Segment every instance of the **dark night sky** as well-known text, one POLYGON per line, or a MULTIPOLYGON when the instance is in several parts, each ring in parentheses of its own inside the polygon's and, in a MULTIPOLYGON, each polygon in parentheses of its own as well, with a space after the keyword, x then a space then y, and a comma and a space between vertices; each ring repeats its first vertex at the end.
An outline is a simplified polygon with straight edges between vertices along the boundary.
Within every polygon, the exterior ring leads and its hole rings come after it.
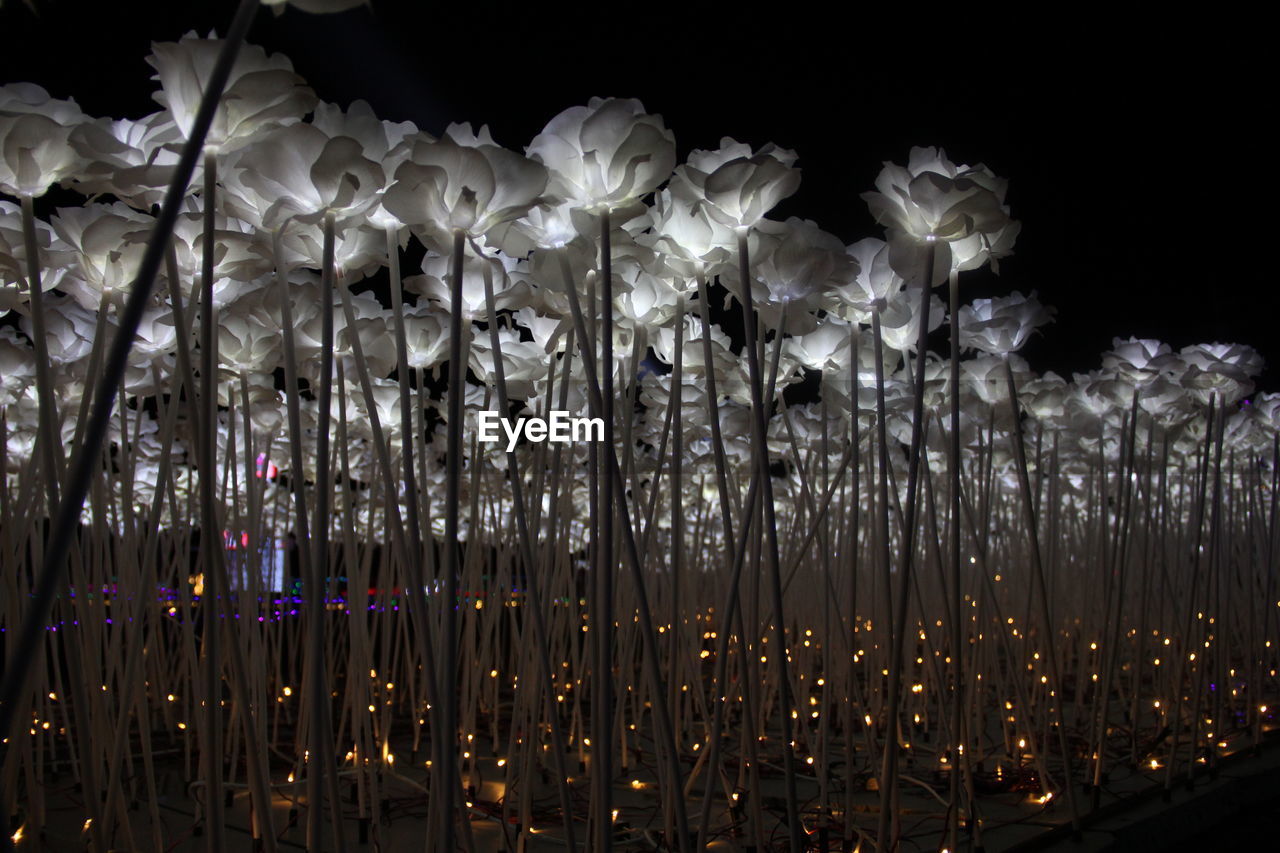
MULTIPOLYGON (((1235 341, 1256 347, 1268 362, 1261 388, 1280 391, 1270 223, 1261 212, 1275 176, 1262 124, 1273 102, 1260 23, 1201 12, 1201 18, 1177 18, 1156 6, 1151 20, 1130 24, 1102 17, 1078 18, 1058 7, 995 24, 981 8, 891 22, 783 2, 758 12, 733 4, 659 6, 608 0, 574 10, 539 2, 510 8, 494 3, 375 3, 335 17, 261 12, 249 41, 286 54, 323 99, 344 104, 363 97, 383 119, 410 120, 437 134, 451 121, 488 123, 498 143, 520 150, 553 114, 596 95, 638 97, 674 130, 681 155, 728 135, 757 146, 770 140, 798 151, 804 176, 800 192, 772 215, 809 217, 847 242, 879 233, 857 194, 870 189, 883 160, 905 161, 911 145, 942 145, 956 162, 983 162, 1011 181, 1008 201, 1024 229, 999 279, 983 271, 962 276, 963 298, 1034 289, 1059 311, 1057 321, 1024 352, 1037 369, 1068 373, 1094 368, 1114 336, 1156 337, 1178 347, 1198 342, 1235 341)), ((99 115, 138 117, 155 109, 145 56, 152 40, 175 40, 189 29, 226 31, 234 2, 76 2, 33 0, 38 14, 11 0, 0 11, 0 82, 31 80, 99 115)))

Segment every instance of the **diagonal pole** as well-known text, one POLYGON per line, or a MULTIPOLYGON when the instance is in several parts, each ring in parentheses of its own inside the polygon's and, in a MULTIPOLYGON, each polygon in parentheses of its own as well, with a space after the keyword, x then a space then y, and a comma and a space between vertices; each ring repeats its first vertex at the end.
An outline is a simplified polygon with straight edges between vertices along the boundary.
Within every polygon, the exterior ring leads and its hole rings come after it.
MULTIPOLYGON (((195 167, 238 52, 259 6, 258 0, 241 0, 205 91, 190 134, 152 232, 99 381, 83 444, 77 449, 50 532, 49 545, 22 627, 0 682, 0 738, 7 741, 11 738, 17 705, 39 654, 44 627, 64 576, 64 568, 74 531, 78 528, 82 506, 99 460, 99 452, 106 434, 120 381, 128 364, 128 356, 195 167)), ((0 850, 13 849, 6 815, 0 815, 0 850)))

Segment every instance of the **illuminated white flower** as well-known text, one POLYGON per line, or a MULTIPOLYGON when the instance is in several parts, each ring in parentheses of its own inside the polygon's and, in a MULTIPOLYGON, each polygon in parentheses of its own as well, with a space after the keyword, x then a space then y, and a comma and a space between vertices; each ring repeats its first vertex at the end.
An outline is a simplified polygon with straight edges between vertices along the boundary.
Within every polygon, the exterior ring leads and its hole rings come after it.
MULTIPOLYGON (((55 296, 46 300, 44 304, 46 311, 45 322, 46 338, 50 361, 56 364, 74 363, 87 358, 92 348, 96 321, 96 313, 80 306, 72 298, 55 296)), ((29 318, 24 316, 20 321, 20 328, 29 339, 33 337, 29 318)))
MULTIPOLYGON (((485 321, 488 316, 484 287, 484 276, 487 272, 491 278, 497 311, 524 306, 529 294, 527 286, 508 275, 508 265, 514 266, 514 262, 505 258, 482 258, 468 252, 464 264, 464 286, 462 296, 462 312, 464 319, 485 321)), ((427 255, 422 262, 423 275, 405 278, 404 285, 406 290, 424 296, 447 310, 451 301, 448 277, 451 273, 451 258, 439 255, 427 255)))
POLYGON ((1139 383, 1137 379, 1129 378, 1142 389, 1138 401, 1143 411, 1158 423, 1166 427, 1176 425, 1195 415, 1197 409, 1195 396, 1187 392, 1178 379, 1161 375, 1154 378, 1145 378, 1139 383))
POLYGON ((259 198, 271 201, 261 213, 261 226, 273 231, 292 219, 303 224, 314 224, 333 213, 340 226, 376 204, 385 178, 381 166, 363 155, 363 148, 357 140, 345 136, 331 137, 310 124, 293 124, 267 132, 237 154, 227 170, 235 175, 234 186, 251 188, 259 198))
MULTIPOLYGON (((707 368, 703 350, 704 323, 695 314, 686 314, 681 328, 682 340, 682 369, 686 375, 701 376, 706 374, 707 368)), ((740 359, 732 350, 732 341, 719 326, 712 324, 709 331, 712 357, 712 368, 718 376, 723 376, 731 369, 737 369, 740 359)), ((658 357, 668 365, 674 362, 675 329, 668 325, 651 331, 650 343, 658 357)))
POLYGON ((960 307, 960 345, 967 349, 977 349, 996 355, 1005 355, 1019 350, 1038 327, 1052 321, 1052 310, 1040 304, 1034 291, 1027 297, 1016 291, 1007 297, 975 300, 972 304, 960 307))
MULTIPOLYGON (((336 273, 350 283, 358 281, 370 275, 386 262, 386 246, 384 234, 372 228, 350 226, 335 235, 334 266, 336 273)), ((277 263, 288 269, 303 267, 319 270, 323 267, 323 224, 305 224, 293 223, 285 231, 280 241, 280 253, 275 255, 269 236, 261 231, 255 238, 256 251, 263 260, 274 257, 277 263)))
POLYGON ((1131 403, 1133 386, 1117 374, 1107 371, 1092 371, 1086 374, 1073 374, 1072 394, 1068 401, 1068 406, 1094 420, 1109 418, 1114 411, 1127 409, 1131 403))
MULTIPOLYGON (((18 205, 0 200, 0 317, 26 302, 28 267, 21 215, 18 205)), ((66 274, 72 258, 68 248, 62 243, 50 225, 37 218, 35 222, 36 239, 41 270, 41 288, 46 292, 58 287, 66 274)))
POLYGON ((890 260, 897 272, 910 281, 920 280, 924 276, 922 253, 912 247, 927 242, 935 243, 936 252, 932 285, 945 281, 952 265, 950 242, 978 235, 994 235, 1010 222, 1002 202, 1007 184, 983 166, 955 166, 940 148, 912 148, 907 168, 886 162, 876 181, 876 191, 862 194, 876 220, 888 228, 891 248, 890 260))
POLYGON ((806 368, 812 370, 837 372, 847 375, 850 362, 850 324, 832 316, 827 316, 806 334, 785 339, 784 350, 806 368))
POLYGON ((373 377, 382 378, 389 376, 396 366, 395 340, 391 332, 392 325, 388 311, 384 310, 372 293, 350 293, 355 325, 347 325, 345 318, 345 312, 339 308, 335 320, 335 354, 348 359, 348 374, 355 375, 357 369, 355 364, 353 334, 358 335, 366 367, 373 377))
POLYGON ((845 251, 853 260, 856 275, 843 279, 832 288, 827 299, 828 308, 843 316, 849 314, 856 316, 862 315, 871 310, 883 307, 887 300, 901 289, 905 282, 893 269, 889 261, 889 247, 885 241, 874 238, 866 238, 846 247, 845 251))
POLYGON ((544 203, 533 207, 518 219, 494 229, 486 239, 501 247, 505 253, 518 257, 526 255, 534 248, 547 249, 560 249, 580 236, 580 231, 573 220, 571 204, 567 203, 550 204, 544 203))
POLYGON ((550 173, 549 194, 574 207, 593 212, 611 209, 627 210, 617 216, 620 221, 641 212, 633 203, 654 190, 668 178, 675 163, 675 137, 665 126, 660 116, 647 114, 639 100, 592 98, 587 105, 569 108, 554 117, 525 150, 528 156, 546 166, 550 173))
MULTIPOLYGON (((784 223, 771 224, 770 235, 773 239, 761 242, 765 250, 755 254, 751 268, 752 300, 767 327, 778 328, 782 310, 786 307, 786 331, 796 335, 812 331, 818 320, 810 313, 817 309, 830 291, 851 281, 856 275, 855 260, 845 252, 845 247, 839 239, 817 227, 815 223, 793 217, 784 223)), ((722 275, 732 293, 740 292, 736 267, 729 267, 722 275)))
POLYGON ((794 167, 796 153, 768 144, 754 154, 748 146, 725 136, 718 150, 693 150, 685 164, 677 169, 670 188, 673 194, 693 204, 705 202, 707 214, 722 225, 731 229, 751 228, 761 221, 767 212, 796 191, 800 182, 800 170, 794 167))
POLYGON ((1055 425, 1065 417, 1067 401, 1070 394, 1070 386, 1062 377, 1050 371, 1019 386, 1018 393, 1020 403, 1025 412, 1040 421, 1055 425))
POLYGON ((76 208, 60 208, 51 224, 58 237, 73 253, 75 277, 64 281, 62 288, 88 310, 97 311, 105 298, 109 302, 119 300, 132 284, 153 224, 153 218, 118 202, 110 205, 99 204, 76 208))
POLYGON ((62 125, 70 127, 89 120, 73 99, 53 99, 44 88, 33 83, 19 82, 0 86, 0 116, 15 116, 25 114, 37 114, 42 115, 62 125))
POLYGON ((172 308, 167 305, 151 305, 144 310, 130 353, 131 363, 146 364, 173 353, 177 346, 177 330, 174 325, 172 308))
MULTIPOLYGON (((374 406, 385 438, 391 440, 393 448, 399 444, 399 435, 402 423, 401 412, 401 400, 399 383, 393 380, 373 376, 370 383, 374 406)), ((355 406, 357 414, 356 422, 362 431, 371 423, 367 402, 360 384, 353 382, 347 394, 348 400, 355 406)), ((368 429, 369 437, 372 438, 372 430, 368 429)))
POLYGON ((83 166, 83 160, 70 144, 70 136, 75 126, 64 125, 42 114, 28 113, 16 115, 0 115, 0 192, 16 197, 40 197, 53 185, 70 177, 83 166))
MULTIPOLYGON (((1007 379, 1004 367, 1004 357, 1008 354, 1018 388, 1031 378, 1029 368, 1025 360, 1011 353, 982 353, 973 358, 961 361, 961 395, 972 395, 988 406, 999 406, 1008 400, 1007 379)), ((1019 402, 1022 403, 1022 393, 1019 391, 1019 402)))
POLYGON ((651 233, 641 238, 644 244, 667 256, 664 261, 688 278, 702 272, 711 276, 733 260, 736 249, 736 236, 733 229, 710 216, 707 206, 674 195, 668 188, 658 193, 651 211, 651 233), (676 261, 688 262, 679 265, 676 261))
POLYGON ((542 166, 524 157, 494 145, 463 146, 447 138, 434 142, 414 142, 408 159, 397 167, 394 181, 384 194, 382 203, 389 213, 419 231, 442 252, 451 248, 453 231, 459 230, 472 237, 481 237, 494 227, 522 216, 538 203, 547 183, 547 172, 542 166))
POLYGON ((621 286, 615 285, 614 291, 617 310, 617 319, 647 327, 665 325, 675 314, 678 296, 685 288, 676 286, 678 282, 668 277, 656 274, 630 257, 614 260, 612 268, 615 277, 621 280, 621 286))
MULTIPOLYGON (((84 123, 76 127, 70 135, 70 144, 83 159, 84 165, 74 177, 76 188, 86 194, 110 194, 140 210, 148 210, 161 202, 179 160, 182 135, 168 113, 161 111, 137 121, 103 119, 84 123)), ((191 183, 198 187, 202 179, 198 168, 191 183)))
MULTIPOLYGON (((498 331, 505 380, 512 399, 527 399, 534 396, 537 381, 545 376, 547 369, 547 353, 535 341, 522 341, 518 331, 501 327, 498 331)), ((472 371, 484 385, 496 386, 495 360, 488 330, 472 327, 469 364, 472 371)))
POLYGON ((534 306, 528 305, 513 311, 514 318, 520 327, 527 330, 537 344, 546 352, 563 350, 565 332, 573 326, 569 318, 546 316, 539 314, 534 306))
POLYGON ((1252 392, 1254 385, 1252 379, 1262 372, 1264 364, 1260 355, 1252 348, 1241 344, 1212 343, 1189 346, 1182 349, 1180 354, 1187 367, 1182 379, 1184 387, 1196 394, 1203 401, 1216 394, 1219 404, 1231 404, 1252 392))
POLYGON ((449 344, 448 317, 433 304, 424 300, 415 306, 406 307, 404 319, 408 361, 410 367, 418 369, 433 368, 446 360, 449 344))
MULTIPOLYGON (((315 95, 293 71, 292 63, 281 54, 267 55, 263 48, 247 44, 241 46, 206 140, 206 145, 212 149, 231 150, 247 142, 254 133, 271 126, 299 121, 316 103, 315 95)), ((159 81, 161 89, 153 97, 168 110, 184 139, 190 135, 201 100, 224 43, 220 38, 199 38, 191 31, 176 42, 153 43, 147 62, 158 72, 152 79, 159 81)))
POLYGON ((219 312, 217 353, 220 364, 235 373, 270 372, 280 364, 282 356, 282 336, 278 320, 275 316, 275 297, 262 290, 227 306, 219 312))
MULTIPOLYGON (((237 283, 248 283, 272 273, 274 263, 255 242, 261 238, 252 223, 217 210, 214 217, 215 275, 215 302, 222 303, 232 301, 243 288, 237 283)), ((205 222, 203 199, 199 195, 186 197, 175 223, 172 241, 180 285, 187 289, 202 273, 205 222)), ((219 197, 226 200, 228 194, 219 192, 219 197)), ((161 271, 167 276, 167 264, 161 271)))
MULTIPOLYGON (((921 316, 920 306, 921 298, 918 286, 909 286, 890 298, 881 312, 882 336, 884 345, 903 353, 916 352, 921 316)), ((946 314, 945 305, 935 296, 931 295, 929 313, 929 332, 940 326, 946 314)))
POLYGON ((1113 338, 1113 349, 1102 354, 1103 368, 1119 372, 1141 388, 1160 377, 1170 377, 1179 375, 1186 369, 1182 359, 1174 353, 1168 345, 1154 340, 1142 340, 1132 337, 1126 341, 1120 338, 1113 338))
POLYGON ((956 272, 976 269, 989 262, 993 271, 999 273, 999 260, 1013 254, 1013 245, 1021 229, 1021 221, 1009 219, 1007 223, 993 233, 976 233, 949 243, 952 267, 956 272))
MULTIPOLYGON (((357 99, 344 112, 336 104, 318 103, 312 119, 313 125, 331 137, 348 137, 356 140, 360 145, 363 157, 380 165, 383 173, 382 183, 377 189, 378 202, 387 183, 397 167, 410 155, 412 137, 420 137, 426 141, 432 141, 430 137, 420 133, 412 122, 391 122, 378 119, 367 102, 357 99)), ((403 223, 386 211, 379 203, 364 212, 371 225, 384 230, 401 228, 403 223)))
POLYGON ((21 392, 35 381, 35 358, 33 349, 26 339, 20 338, 11 327, 0 327, 0 406, 6 406, 13 402, 21 392))

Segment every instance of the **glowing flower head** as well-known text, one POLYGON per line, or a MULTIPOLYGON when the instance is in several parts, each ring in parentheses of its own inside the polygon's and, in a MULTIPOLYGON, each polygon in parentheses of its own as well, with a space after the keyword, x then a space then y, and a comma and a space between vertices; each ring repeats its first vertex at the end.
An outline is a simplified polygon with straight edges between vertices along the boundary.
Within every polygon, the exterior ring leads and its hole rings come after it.
MULTIPOLYGON (((268 55, 261 47, 245 44, 240 50, 206 140, 207 147, 229 150, 245 143, 256 132, 272 125, 298 122, 316 103, 315 95, 293 71, 292 63, 281 54, 268 55)), ((200 38, 190 31, 177 42, 153 43, 148 62, 157 72, 153 78, 162 86, 153 98, 169 112, 185 139, 190 134, 205 89, 224 42, 215 38, 200 38)))
POLYGON ((574 207, 593 212, 608 209, 629 209, 630 216, 642 212, 633 205, 640 198, 656 189, 670 174, 675 164, 675 137, 664 125, 661 116, 646 114, 641 102, 634 99, 592 98, 587 105, 567 109, 554 117, 525 150, 530 158, 545 165, 551 174, 549 193, 574 207))

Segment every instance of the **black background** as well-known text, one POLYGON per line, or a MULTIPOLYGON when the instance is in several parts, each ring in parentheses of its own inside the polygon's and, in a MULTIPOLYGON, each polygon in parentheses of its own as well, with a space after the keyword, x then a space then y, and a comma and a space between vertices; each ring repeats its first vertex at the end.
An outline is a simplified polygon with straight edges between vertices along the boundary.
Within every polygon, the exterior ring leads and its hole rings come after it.
MULTIPOLYGON (((770 141, 797 150, 804 175, 800 191, 772 214, 813 219, 847 243, 879 233, 858 195, 871 188, 883 160, 905 163, 911 145, 940 145, 957 163, 984 163, 1010 181, 1009 203, 1024 229, 998 278, 983 270, 962 276, 962 299, 1033 289, 1058 310, 1057 321, 1023 351, 1036 369, 1062 373, 1094 369, 1116 335, 1158 338, 1177 348, 1199 342, 1240 342, 1257 348, 1268 362, 1261 390, 1280 390, 1274 287, 1276 145, 1263 126, 1274 109, 1262 22, 1203 10, 1188 18, 1151 5, 1141 20, 1038 3, 1033 15, 1007 17, 977 3, 884 20, 864 9, 818 11, 797 3, 680 5, 602 2, 591 5, 375 2, 371 6, 332 16, 260 11, 249 41, 286 54, 323 100, 344 104, 363 97, 383 119, 408 120, 435 134, 455 120, 489 125, 498 143, 519 150, 559 111, 597 96, 638 97, 674 130, 681 159, 690 149, 715 147, 726 134, 756 147, 770 141)), ((0 82, 36 81, 57 97, 72 97, 91 115, 136 118, 153 111, 149 42, 175 40, 188 30, 225 32, 235 7, 233 2, 7 2, 0 11, 0 82)))

